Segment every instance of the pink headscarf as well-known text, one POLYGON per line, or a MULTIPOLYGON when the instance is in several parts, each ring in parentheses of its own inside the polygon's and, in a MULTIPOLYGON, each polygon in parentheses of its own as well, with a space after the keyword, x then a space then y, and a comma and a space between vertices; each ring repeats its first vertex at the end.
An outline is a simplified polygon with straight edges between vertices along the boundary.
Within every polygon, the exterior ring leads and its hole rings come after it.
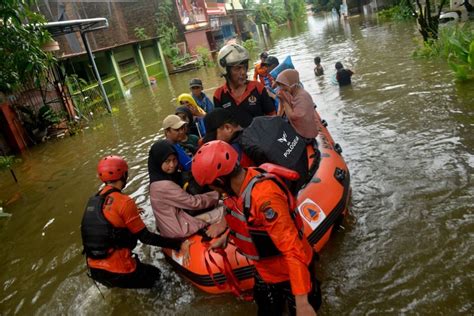
POLYGON ((287 69, 279 74, 276 80, 277 83, 290 87, 297 87, 292 94, 282 90, 279 91, 278 95, 281 101, 280 106, 284 106, 286 102, 293 111, 285 113, 289 119, 290 123, 300 135, 306 138, 315 138, 318 134, 318 116, 315 110, 315 105, 310 94, 300 86, 299 75, 298 71, 291 69, 287 69))

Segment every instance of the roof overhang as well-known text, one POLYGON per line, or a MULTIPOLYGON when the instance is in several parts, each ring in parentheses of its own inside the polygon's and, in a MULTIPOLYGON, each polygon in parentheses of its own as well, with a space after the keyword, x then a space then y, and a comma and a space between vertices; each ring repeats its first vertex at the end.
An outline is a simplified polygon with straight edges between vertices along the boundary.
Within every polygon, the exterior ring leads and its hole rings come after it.
POLYGON ((109 24, 106 18, 92 18, 90 19, 70 20, 66 21, 48 22, 43 25, 53 37, 78 32, 82 33, 108 28, 109 24))

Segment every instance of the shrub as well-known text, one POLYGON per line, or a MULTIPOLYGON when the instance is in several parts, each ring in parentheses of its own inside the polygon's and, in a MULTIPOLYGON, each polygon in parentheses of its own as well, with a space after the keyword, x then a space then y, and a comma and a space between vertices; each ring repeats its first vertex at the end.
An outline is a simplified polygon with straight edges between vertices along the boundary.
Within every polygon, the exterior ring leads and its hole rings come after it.
POLYGON ((451 27, 445 27, 440 30, 438 40, 431 40, 422 43, 424 44, 414 52, 414 57, 433 58, 442 58, 447 60, 448 64, 453 71, 457 79, 462 81, 474 79, 474 28, 467 24, 462 27, 457 26, 451 27))

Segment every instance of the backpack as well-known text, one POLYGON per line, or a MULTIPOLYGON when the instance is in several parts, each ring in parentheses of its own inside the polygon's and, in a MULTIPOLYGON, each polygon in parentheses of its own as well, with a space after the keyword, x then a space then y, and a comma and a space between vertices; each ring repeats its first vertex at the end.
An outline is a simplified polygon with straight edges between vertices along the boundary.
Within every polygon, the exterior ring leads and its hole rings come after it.
POLYGON ((298 172, 300 175, 300 179, 306 179, 308 168, 307 163, 306 142, 304 138, 298 134, 288 121, 278 116, 262 116, 260 117, 255 117, 250 126, 244 129, 240 142, 243 150, 256 165, 259 165, 268 162, 279 165, 298 172))

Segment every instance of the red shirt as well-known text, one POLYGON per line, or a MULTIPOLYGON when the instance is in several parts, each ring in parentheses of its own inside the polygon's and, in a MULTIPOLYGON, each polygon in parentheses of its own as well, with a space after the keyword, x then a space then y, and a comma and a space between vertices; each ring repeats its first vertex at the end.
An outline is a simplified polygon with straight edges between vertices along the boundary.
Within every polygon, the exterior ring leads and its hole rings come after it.
POLYGON ((275 108, 273 99, 268 94, 266 89, 261 83, 254 81, 247 81, 246 89, 242 95, 238 97, 233 94, 232 90, 228 87, 227 83, 217 89, 214 95, 214 102, 215 108, 225 108, 232 112, 234 120, 242 127, 246 127, 250 125, 254 117, 266 115, 271 115, 275 114, 275 108))
MULTIPOLYGON (((120 192, 113 192, 106 197, 103 209, 103 213, 105 217, 114 227, 121 228, 127 228, 133 234, 140 232, 144 228, 146 227, 139 214, 136 204, 132 198, 120 192)), ((101 269, 116 273, 130 273, 136 270, 136 262, 132 255, 131 250, 126 248, 120 249, 111 249, 111 255, 105 259, 96 259, 88 258, 87 260, 89 267, 94 268, 101 269)), ((113 188, 110 186, 105 186, 101 192, 103 193, 113 188)))

